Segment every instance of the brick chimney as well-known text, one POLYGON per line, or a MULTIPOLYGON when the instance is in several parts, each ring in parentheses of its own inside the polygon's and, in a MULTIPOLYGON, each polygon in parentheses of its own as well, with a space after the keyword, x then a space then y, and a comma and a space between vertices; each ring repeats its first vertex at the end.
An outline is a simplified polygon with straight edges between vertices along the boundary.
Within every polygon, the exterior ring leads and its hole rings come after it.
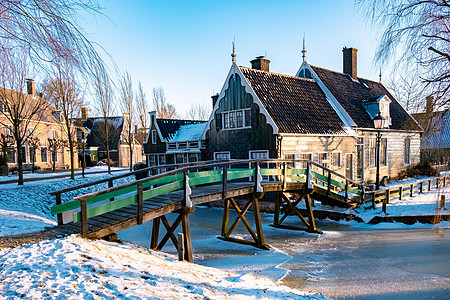
POLYGON ((34 98, 36 95, 35 83, 33 79, 26 79, 27 87, 27 92, 28 94, 33 96, 34 98))
POLYGON ((355 48, 350 48, 344 47, 342 51, 343 51, 343 73, 349 74, 352 78, 356 80, 357 78, 357 51, 359 51, 355 48))
POLYGON ((269 66, 270 60, 265 59, 264 56, 259 56, 257 57, 251 61, 252 67, 252 69, 260 70, 269 72, 269 66))
POLYGON ((218 99, 219 95, 219 93, 216 94, 212 96, 211 95, 212 101, 212 107, 214 108, 215 105, 218 99))
POLYGON ((81 110, 82 118, 83 120, 87 120, 88 116, 88 108, 86 107, 82 107, 81 110))
POLYGON ((426 97, 426 114, 429 115, 433 112, 434 108, 434 97, 430 95, 426 97))

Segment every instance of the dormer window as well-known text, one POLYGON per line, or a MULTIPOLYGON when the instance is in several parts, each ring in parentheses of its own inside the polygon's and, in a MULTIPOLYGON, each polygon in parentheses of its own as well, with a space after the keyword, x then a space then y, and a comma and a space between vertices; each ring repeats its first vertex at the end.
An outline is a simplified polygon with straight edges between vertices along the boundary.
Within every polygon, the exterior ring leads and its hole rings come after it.
POLYGON ((385 126, 385 128, 389 128, 389 125, 392 125, 392 120, 390 116, 390 106, 391 100, 385 95, 381 95, 383 96, 368 98, 364 99, 361 101, 363 106, 369 114, 371 118, 372 119, 380 113, 380 115, 386 119, 385 126))
POLYGON ((243 110, 238 110, 223 112, 222 115, 223 129, 233 129, 250 128, 251 126, 251 110, 249 109, 241 109, 243 110))
POLYGON ((311 70, 305 69, 304 69, 300 71, 299 76, 301 78, 305 78, 312 79, 312 75, 310 71, 311 70))

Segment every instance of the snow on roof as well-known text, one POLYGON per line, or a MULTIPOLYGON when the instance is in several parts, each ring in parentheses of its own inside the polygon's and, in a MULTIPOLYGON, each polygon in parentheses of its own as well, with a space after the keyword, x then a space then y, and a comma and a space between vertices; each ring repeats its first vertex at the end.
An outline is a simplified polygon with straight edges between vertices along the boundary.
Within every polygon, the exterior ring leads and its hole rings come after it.
POLYGON ((178 142, 187 141, 198 140, 202 139, 202 135, 204 130, 207 123, 199 123, 197 124, 181 125, 180 127, 173 137, 168 140, 168 142, 178 142))

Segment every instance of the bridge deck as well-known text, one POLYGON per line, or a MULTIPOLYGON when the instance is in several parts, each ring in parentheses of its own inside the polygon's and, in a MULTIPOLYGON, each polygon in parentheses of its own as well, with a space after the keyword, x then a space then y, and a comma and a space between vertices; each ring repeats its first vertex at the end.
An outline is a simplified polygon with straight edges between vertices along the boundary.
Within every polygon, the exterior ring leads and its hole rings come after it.
MULTIPOLYGON (((88 232, 87 237, 92 238, 100 238, 133 226, 138 225, 137 217, 138 205, 134 204, 94 217, 88 219, 88 232)), ((143 202, 144 209, 143 218, 143 222, 146 222, 182 208, 184 196, 182 190, 178 190, 143 202)), ((193 205, 198 205, 214 201, 223 199, 221 184, 214 184, 205 186, 195 187, 192 190, 191 198, 193 205)), ((254 189, 254 182, 236 182, 234 183, 229 183, 227 189, 227 197, 234 197, 252 194, 254 189)), ((75 223, 71 222, 55 227, 53 230, 62 234, 72 234, 81 232, 81 222, 75 223)), ((282 190, 282 182, 268 182, 262 184, 265 192, 278 191, 282 190)), ((304 183, 291 182, 287 183, 286 190, 291 191, 304 189, 304 183)))

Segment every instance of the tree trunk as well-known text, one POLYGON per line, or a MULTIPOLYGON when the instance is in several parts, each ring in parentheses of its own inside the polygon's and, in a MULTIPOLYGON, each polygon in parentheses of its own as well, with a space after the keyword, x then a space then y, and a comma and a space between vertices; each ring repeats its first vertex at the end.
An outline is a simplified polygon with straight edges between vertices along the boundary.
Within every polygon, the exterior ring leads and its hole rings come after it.
POLYGON ((52 171, 55 172, 56 162, 57 149, 53 149, 52 154, 52 171))
POLYGON ((105 136, 106 142, 107 158, 108 174, 111 174, 111 168, 110 155, 109 138, 109 125, 106 117, 105 119, 105 136))
POLYGON ((30 152, 30 157, 32 164, 32 173, 36 172, 35 171, 34 168, 35 170, 35 160, 36 150, 35 148, 31 148, 33 152, 32 151, 32 156, 30 152))
POLYGON ((132 171, 133 163, 133 154, 132 145, 130 145, 130 171, 132 171))
POLYGON ((17 158, 18 176, 18 185, 22 185, 24 184, 23 177, 23 170, 22 151, 22 144, 19 138, 16 137, 17 153, 17 158))
POLYGON ((74 155, 73 142, 71 136, 69 136, 68 140, 69 144, 70 158, 70 165, 71 175, 70 177, 73 181, 74 177, 74 155))

